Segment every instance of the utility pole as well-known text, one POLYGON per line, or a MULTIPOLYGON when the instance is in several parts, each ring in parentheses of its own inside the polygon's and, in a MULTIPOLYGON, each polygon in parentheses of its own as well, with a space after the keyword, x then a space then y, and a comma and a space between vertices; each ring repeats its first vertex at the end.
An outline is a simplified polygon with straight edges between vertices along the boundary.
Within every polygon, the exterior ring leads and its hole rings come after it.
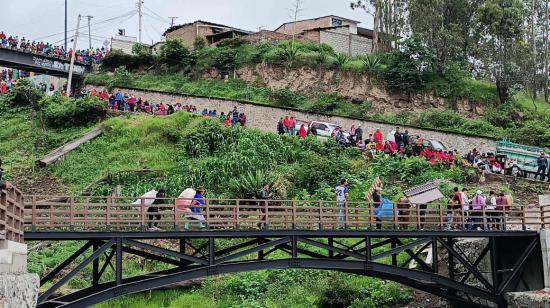
POLYGON ((142 43, 142 6, 143 2, 142 0, 138 0, 138 5, 137 3, 138 8, 139 24, 139 43, 142 43))
POLYGON ((71 87, 74 65, 76 50, 80 24, 81 19, 81 15, 79 13, 78 17, 73 46, 70 64, 69 73, 66 92, 67 92, 67 96, 71 96, 71 87))
POLYGON ((92 49, 92 45, 91 28, 91 19, 94 17, 90 15, 86 15, 88 16, 84 16, 87 17, 88 23, 88 28, 89 44, 89 49, 92 49))
POLYGON ((174 26, 174 20, 178 18, 179 17, 169 17, 167 18, 171 19, 171 27, 174 26))
POLYGON ((65 51, 67 51, 68 45, 67 30, 68 32, 67 26, 67 22, 68 6, 67 1, 69 0, 65 0, 65 10, 64 30, 64 47, 65 51))

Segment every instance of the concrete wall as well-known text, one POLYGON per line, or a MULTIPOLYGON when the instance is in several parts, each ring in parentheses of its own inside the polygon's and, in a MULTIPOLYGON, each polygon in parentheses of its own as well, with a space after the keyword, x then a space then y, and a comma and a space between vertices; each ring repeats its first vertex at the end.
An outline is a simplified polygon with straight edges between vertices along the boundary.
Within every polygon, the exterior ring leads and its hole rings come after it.
POLYGON ((195 23, 187 25, 173 31, 166 33, 166 40, 173 39, 178 39, 182 40, 185 46, 189 48, 193 47, 193 43, 197 37, 205 37, 214 33, 213 29, 207 25, 200 23, 195 22, 195 23))
POLYGON ((365 37, 354 34, 350 34, 350 28, 344 27, 342 28, 336 28, 324 30, 320 30, 320 43, 325 43, 333 47, 336 52, 341 53, 347 54, 353 56, 367 55, 370 51, 372 47, 372 40, 365 37))
MULTIPOLYGON (((294 116, 298 119, 304 121, 320 121, 334 123, 338 124, 347 129, 353 125, 361 125, 365 131, 365 138, 379 127, 386 134, 394 129, 395 125, 385 124, 367 121, 356 120, 348 118, 336 116, 326 116, 297 111, 226 100, 215 99, 174 95, 156 92, 122 89, 121 92, 126 92, 137 97, 141 97, 151 102, 162 102, 171 104, 180 103, 184 105, 196 105, 197 109, 201 110, 205 108, 217 110, 219 112, 228 112, 236 105, 241 112, 247 113, 248 127, 256 128, 265 131, 276 132, 276 125, 279 118, 287 115, 294 116)), ((483 152, 496 151, 496 141, 492 139, 486 138, 468 136, 403 126, 401 127, 409 130, 410 135, 420 135, 424 138, 439 140, 449 148, 458 150, 463 153, 474 147, 483 152)), ((104 88, 87 85, 88 90, 94 88, 103 90, 104 88)))
POLYGON ((329 16, 321 18, 306 20, 299 21, 295 22, 291 22, 284 24, 274 31, 281 33, 292 35, 293 33, 296 34, 300 33, 306 30, 318 28, 332 27, 332 18, 329 16))

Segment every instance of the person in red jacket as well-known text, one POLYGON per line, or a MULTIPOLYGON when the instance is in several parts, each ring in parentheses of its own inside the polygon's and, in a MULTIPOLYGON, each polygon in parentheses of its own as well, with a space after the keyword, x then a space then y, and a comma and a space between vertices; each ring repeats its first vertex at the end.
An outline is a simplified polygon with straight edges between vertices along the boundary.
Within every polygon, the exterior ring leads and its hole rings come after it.
POLYGON ((383 136, 380 130, 381 129, 377 129, 374 134, 373 136, 376 143, 384 144, 383 143, 383 136))
POLYGON ((288 134, 290 134, 291 122, 288 116, 284 116, 286 117, 283 120, 283 125, 285 129, 285 132, 288 134))
POLYGON ((304 139, 307 137, 307 132, 303 123, 300 127, 299 132, 298 131, 299 138, 304 139))

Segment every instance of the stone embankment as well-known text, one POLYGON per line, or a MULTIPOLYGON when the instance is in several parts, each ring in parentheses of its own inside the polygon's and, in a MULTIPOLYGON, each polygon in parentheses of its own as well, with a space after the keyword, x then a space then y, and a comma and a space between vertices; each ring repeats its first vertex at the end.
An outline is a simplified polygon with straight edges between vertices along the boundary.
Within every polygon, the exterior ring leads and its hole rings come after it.
MULTIPOLYGON (((335 123, 347 129, 353 125, 361 125, 365 131, 367 136, 379 127, 385 135, 395 129, 395 125, 386 124, 368 121, 363 121, 337 116, 327 116, 267 106, 228 100, 224 100, 202 97, 178 95, 169 94, 161 92, 126 89, 121 88, 122 92, 141 98, 150 102, 162 102, 172 104, 180 103, 184 105, 194 105, 200 110, 205 108, 227 113, 235 106, 247 115, 248 127, 259 129, 265 131, 275 132, 277 123, 280 118, 286 116, 293 116, 302 121, 317 121, 335 123)), ((462 135, 460 134, 401 126, 403 129, 407 129, 411 135, 419 135, 426 138, 440 141, 450 149, 456 149, 462 153, 470 149, 476 148, 482 152, 494 152, 496 148, 496 140, 488 138, 462 135)), ((94 88, 100 90, 104 89, 101 87, 88 85, 88 89, 94 88)))
POLYGON ((35 307, 37 302, 39 287, 39 278, 37 274, 31 274, 27 272, 27 245, 7 240, 0 240, 0 308, 26 308, 35 307))

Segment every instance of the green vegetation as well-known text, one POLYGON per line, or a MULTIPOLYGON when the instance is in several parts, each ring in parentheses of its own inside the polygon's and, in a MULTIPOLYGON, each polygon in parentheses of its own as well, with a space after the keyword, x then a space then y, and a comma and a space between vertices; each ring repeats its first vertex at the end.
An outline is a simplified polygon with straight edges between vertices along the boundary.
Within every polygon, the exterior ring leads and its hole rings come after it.
MULTIPOLYGON (((484 136, 500 139, 507 138, 519 143, 540 146, 550 146, 549 132, 543 128, 550 126, 550 119, 545 113, 532 111, 523 107, 527 104, 521 93, 517 94, 518 102, 512 102, 502 106, 488 107, 487 116, 478 120, 464 119, 454 111, 428 110, 421 114, 402 113, 398 115, 388 114, 373 114, 369 102, 354 103, 337 94, 329 94, 321 93, 309 96, 304 93, 299 93, 286 89, 271 90, 257 85, 249 85, 240 80, 198 80, 180 75, 171 75, 131 74, 124 71, 122 81, 119 73, 112 74, 100 73, 89 75, 86 80, 88 84, 144 90, 151 90, 184 95, 192 95, 223 99, 238 100, 255 104, 270 105, 323 114, 344 116, 358 119, 376 121, 399 125, 409 125, 418 127, 477 136, 484 136), (536 135, 529 134, 528 130, 536 127, 536 135), (518 110, 524 110, 521 118, 516 118, 518 110), (525 124, 530 124, 528 129, 525 124), (500 115, 496 119, 495 114, 500 115)), ((495 87, 486 82, 469 80, 462 83, 467 91, 464 95, 471 98, 482 99, 496 99, 495 87)), ((438 91, 442 92, 444 87, 440 85, 438 91)))
POLYGON ((107 111, 105 103, 95 97, 87 97, 80 99, 72 99, 56 95, 52 97, 45 97, 41 100, 40 104, 43 110, 45 123, 47 126, 54 127, 73 127, 84 126, 102 119, 106 117, 107 111))
MULTIPOLYGON (((215 120, 194 118, 186 113, 177 113, 171 116, 160 118, 141 116, 108 119, 103 125, 105 132, 103 136, 85 144, 51 168, 56 177, 77 191, 88 184, 104 176, 109 171, 114 172, 140 169, 144 167, 163 171, 161 176, 137 176, 130 173, 123 173, 115 177, 112 185, 123 185, 123 195, 135 196, 161 185, 167 188, 169 195, 175 196, 186 187, 202 185, 208 188, 210 197, 254 197, 261 187, 262 182, 272 182, 277 198, 332 199, 331 189, 341 178, 345 178, 352 183, 350 196, 354 200, 362 200, 364 191, 369 187, 376 176, 394 184, 392 188, 396 190, 437 178, 447 179, 460 183, 464 182, 470 171, 459 169, 445 170, 438 166, 432 167, 422 157, 405 160, 379 157, 367 164, 356 149, 341 150, 334 142, 322 142, 309 138, 305 140, 247 129, 223 127, 215 120), (398 175, 394 170, 403 170, 398 175)), ((93 188, 96 195, 107 195, 111 187, 100 186, 93 188)))
MULTIPOLYGON (((109 193, 115 185, 121 185, 124 196, 135 196, 161 185, 166 187, 169 196, 176 196, 184 187, 202 185, 207 187, 209 197, 251 197, 258 191, 263 181, 272 183, 276 198, 322 199, 333 199, 333 187, 338 180, 345 177, 351 183, 350 200, 361 200, 375 177, 379 175, 385 183, 394 183, 384 193, 391 197, 398 197, 401 189, 440 177, 454 183, 462 184, 471 173, 470 169, 447 169, 440 166, 431 166, 423 158, 403 159, 379 157, 368 162, 354 149, 341 150, 335 143, 309 139, 305 140, 247 129, 225 127, 211 119, 196 118, 186 113, 181 112, 164 118, 137 116, 113 118, 104 122, 105 134, 89 142, 49 169, 54 175, 75 192, 104 175, 108 170, 112 172, 132 170, 146 166, 161 171, 139 176, 131 172, 117 173, 110 185, 103 184, 93 187, 93 195, 103 195, 109 193)), ((408 301, 410 295, 397 284, 370 278, 335 272, 325 272, 310 270, 274 270, 235 274, 207 279, 202 285, 189 289, 150 292, 116 299, 98 307, 178 307, 191 304, 195 307, 334 307, 340 304, 355 307, 390 307, 408 301)), ((42 274, 77 248, 79 244, 69 242, 55 245, 30 254, 30 271, 42 274)), ((162 265, 151 261, 143 262, 128 256, 125 262, 125 273, 136 275, 148 271, 165 269, 162 265)), ((87 267, 83 274, 70 281, 69 287, 80 288, 88 286, 85 276, 91 270, 87 267)), ((165 246, 170 247, 178 244, 166 241, 165 246)), ((447 194, 451 185, 444 185, 443 189, 447 194)), ((407 257, 403 255, 398 258, 403 263, 407 257)))

